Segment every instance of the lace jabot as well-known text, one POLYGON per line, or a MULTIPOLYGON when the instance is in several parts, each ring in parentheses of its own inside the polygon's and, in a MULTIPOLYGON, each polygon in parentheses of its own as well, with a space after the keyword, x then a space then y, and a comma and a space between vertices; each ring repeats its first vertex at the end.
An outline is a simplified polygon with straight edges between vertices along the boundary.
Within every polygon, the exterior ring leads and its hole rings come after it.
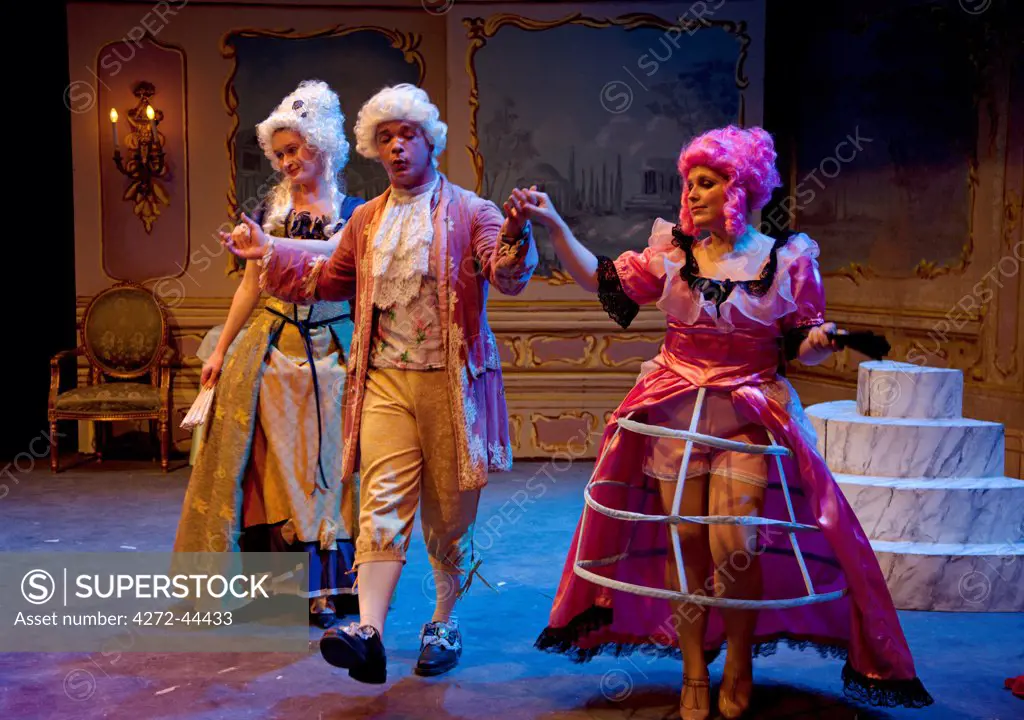
POLYGON ((431 182, 411 190, 392 188, 377 231, 372 243, 372 272, 374 279, 374 304, 384 310, 396 305, 405 306, 417 295, 423 278, 427 274, 434 233, 431 208, 431 202, 440 177, 436 175, 431 182))

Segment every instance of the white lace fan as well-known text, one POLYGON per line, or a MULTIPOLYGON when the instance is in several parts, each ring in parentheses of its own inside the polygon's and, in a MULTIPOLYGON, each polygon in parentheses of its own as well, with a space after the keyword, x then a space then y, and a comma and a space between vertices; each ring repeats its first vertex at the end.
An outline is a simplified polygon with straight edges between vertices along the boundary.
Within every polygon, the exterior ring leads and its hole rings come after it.
POLYGON ((211 387, 203 387, 186 415, 179 426, 184 429, 190 429, 203 424, 206 420, 212 404, 215 386, 211 387))

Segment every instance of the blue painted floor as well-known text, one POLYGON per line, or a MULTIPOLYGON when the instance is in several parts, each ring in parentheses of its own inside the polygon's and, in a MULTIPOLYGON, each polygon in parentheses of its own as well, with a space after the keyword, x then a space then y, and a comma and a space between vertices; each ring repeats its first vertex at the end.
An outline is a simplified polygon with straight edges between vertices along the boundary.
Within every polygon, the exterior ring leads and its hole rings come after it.
MULTIPOLYGON (((382 686, 361 685, 322 661, 314 645, 307 656, 259 654, 0 654, 0 718, 196 720, 266 718, 289 720, 423 719, 427 720, 676 718, 681 671, 678 661, 602 657, 582 666, 531 647, 543 627, 582 503, 581 491, 591 465, 580 460, 567 470, 551 472, 543 496, 518 508, 513 497, 542 464, 518 463, 514 472, 494 476, 481 502, 477 543, 486 560, 481 570, 497 594, 478 581, 457 609, 467 645, 460 666, 448 675, 427 680, 413 675, 420 627, 431 615, 433 588, 421 537, 417 533, 388 624, 389 682, 382 686)), ((900 615, 922 678, 937 703, 923 710, 877 710, 856 705, 842 698, 841 662, 785 649, 755 662, 756 692, 751 718, 823 718, 841 720, 894 718, 1007 720, 1024 718, 1024 703, 1002 688, 1005 677, 1024 673, 1024 615, 904 612, 900 615)), ((36 551, 159 551, 170 550, 189 468, 164 475, 147 463, 106 461, 103 465, 82 465, 54 476, 41 467, 19 477, 0 502, 0 549, 36 551)), ((722 659, 711 667, 713 685, 720 679, 722 659)))

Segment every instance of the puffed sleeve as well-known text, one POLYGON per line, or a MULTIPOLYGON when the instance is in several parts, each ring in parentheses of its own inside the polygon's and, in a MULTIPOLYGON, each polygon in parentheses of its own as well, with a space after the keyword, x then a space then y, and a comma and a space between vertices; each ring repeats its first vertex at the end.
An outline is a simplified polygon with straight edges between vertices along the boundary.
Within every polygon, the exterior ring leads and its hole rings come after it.
POLYGON ((642 252, 626 251, 613 260, 606 256, 598 255, 598 297, 605 311, 623 328, 627 328, 639 311, 639 306, 656 302, 661 296, 665 281, 663 256, 672 249, 672 224, 658 218, 654 224, 647 246, 642 252))
POLYGON ((784 337, 784 345, 787 359, 795 358, 800 345, 811 328, 824 324, 826 307, 824 287, 817 259, 819 252, 817 244, 805 235, 801 234, 791 239, 787 250, 795 256, 786 264, 789 277, 788 288, 792 298, 793 309, 782 318, 782 326, 784 337))

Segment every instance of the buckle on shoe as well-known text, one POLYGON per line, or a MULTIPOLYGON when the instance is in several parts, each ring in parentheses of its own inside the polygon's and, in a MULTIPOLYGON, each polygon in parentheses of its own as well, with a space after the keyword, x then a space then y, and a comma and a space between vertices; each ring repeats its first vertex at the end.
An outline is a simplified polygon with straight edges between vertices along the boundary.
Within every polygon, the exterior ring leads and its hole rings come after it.
POLYGON ((378 635, 377 630, 371 626, 367 625, 360 626, 358 623, 353 621, 348 625, 337 629, 341 632, 353 637, 357 637, 365 641, 369 641, 374 637, 378 635))
POLYGON ((448 650, 457 650, 461 645, 461 637, 456 623, 453 621, 448 623, 434 622, 428 623, 424 625, 420 633, 421 649, 431 645, 435 645, 448 650))

